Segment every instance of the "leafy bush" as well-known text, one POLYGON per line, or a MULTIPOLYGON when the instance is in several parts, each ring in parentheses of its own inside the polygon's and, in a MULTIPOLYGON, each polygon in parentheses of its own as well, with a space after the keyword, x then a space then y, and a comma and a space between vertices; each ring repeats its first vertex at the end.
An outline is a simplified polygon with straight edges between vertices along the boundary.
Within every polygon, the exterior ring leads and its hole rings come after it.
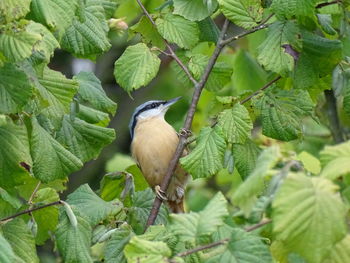
POLYGON ((350 101, 349 68, 349 20, 350 4, 347 0, 330 2, 286 0, 259 1, 225 0, 135 0, 2 0, 0 6, 0 262, 40 262, 35 248, 53 240, 63 262, 241 262, 350 262, 350 239, 348 230, 350 155, 349 128, 350 101), (116 20, 113 16, 124 17, 134 23, 127 31, 132 42, 115 63, 114 72, 117 83, 128 93, 147 85, 157 76, 163 58, 173 58, 169 68, 176 85, 194 89, 192 104, 180 137, 180 147, 191 147, 190 154, 180 159, 180 164, 194 177, 188 189, 188 206, 195 211, 183 214, 170 214, 164 205, 160 208, 153 226, 146 225, 152 206, 160 204, 146 184, 139 169, 127 157, 119 155, 109 163, 109 173, 103 177, 97 194, 85 183, 63 200, 59 197, 69 174, 80 169, 84 163, 98 156, 102 148, 115 140, 115 131, 107 126, 118 105, 105 95, 100 81, 93 73, 81 72, 70 79, 48 66, 55 49, 60 48, 76 56, 93 60, 110 48, 109 28, 121 30, 126 28, 123 18, 116 20), (203 187, 197 178, 209 178, 216 194, 203 187), (193 137, 184 132, 192 123, 193 137), (202 198, 200 207, 192 204, 202 198))

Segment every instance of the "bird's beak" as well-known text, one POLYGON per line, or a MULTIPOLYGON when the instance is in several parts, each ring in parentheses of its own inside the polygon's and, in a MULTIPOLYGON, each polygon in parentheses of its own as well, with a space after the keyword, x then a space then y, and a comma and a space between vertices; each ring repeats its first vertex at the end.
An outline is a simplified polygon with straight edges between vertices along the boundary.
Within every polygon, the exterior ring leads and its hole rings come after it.
POLYGON ((176 103, 176 102, 182 98, 181 96, 176 98, 175 98, 167 101, 164 105, 167 109, 168 108, 172 105, 176 103))

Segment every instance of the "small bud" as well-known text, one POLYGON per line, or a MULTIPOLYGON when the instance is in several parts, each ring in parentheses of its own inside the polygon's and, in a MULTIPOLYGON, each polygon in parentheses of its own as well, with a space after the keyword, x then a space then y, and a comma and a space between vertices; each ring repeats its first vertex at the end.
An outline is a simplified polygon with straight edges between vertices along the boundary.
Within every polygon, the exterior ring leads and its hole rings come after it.
POLYGON ((108 24, 110 29, 113 30, 115 30, 119 32, 120 31, 126 30, 128 29, 128 25, 124 20, 123 18, 115 19, 116 18, 112 18, 108 20, 108 24))
POLYGON ((66 213, 68 217, 70 222, 73 227, 77 227, 78 223, 77 219, 74 213, 69 204, 63 201, 60 201, 63 203, 65 210, 66 213))

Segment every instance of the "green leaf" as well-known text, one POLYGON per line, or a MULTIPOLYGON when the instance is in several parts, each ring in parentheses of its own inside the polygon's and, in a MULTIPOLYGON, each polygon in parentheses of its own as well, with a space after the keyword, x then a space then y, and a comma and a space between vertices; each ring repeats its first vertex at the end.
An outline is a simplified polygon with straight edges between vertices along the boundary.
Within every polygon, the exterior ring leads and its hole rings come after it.
POLYGON ((3 236, 8 242, 11 246, 16 258, 14 262, 22 263, 31 262, 35 263, 40 261, 37 256, 36 249, 34 239, 24 220, 17 218, 1 226, 0 228, 2 231, 3 236))
POLYGON ((349 262, 350 260, 350 235, 348 234, 340 241, 336 243, 330 251, 329 255, 324 262, 331 263, 338 263, 349 262))
POLYGON ((47 26, 51 29, 58 32, 59 36, 61 37, 63 33, 71 24, 75 14, 76 9, 78 6, 76 0, 32 0, 31 9, 31 15, 34 20, 43 24, 47 26))
POLYGON ((156 24, 159 32, 164 38, 170 42, 177 44, 181 48, 189 49, 195 46, 199 40, 199 29, 197 23, 188 20, 180 16, 170 14, 166 14, 165 16, 156 20, 156 24))
POLYGON ((89 103, 94 108, 98 110, 106 112, 114 115, 117 107, 117 105, 113 100, 109 99, 102 87, 99 79, 91 72, 81 72, 73 78, 78 81, 79 85, 79 90, 78 94, 81 96, 84 101, 89 103))
POLYGON ((57 141, 42 127, 40 125, 36 119, 32 118, 31 122, 32 128, 30 140, 31 144, 31 155, 33 159, 33 168, 34 176, 43 182, 47 183, 56 179, 62 179, 67 177, 71 173, 80 169, 83 165, 81 161, 75 156, 67 150, 57 141), (45 154, 43 154, 42 149, 45 149, 45 154))
POLYGON ((42 109, 42 113, 48 117, 54 124, 56 127, 60 126, 60 123, 64 114, 68 113, 72 99, 78 89, 78 83, 74 80, 68 79, 61 73, 57 71, 52 70, 47 67, 45 67, 43 72, 43 76, 38 77, 39 82, 36 86, 40 99, 48 104, 48 107, 42 109))
POLYGON ((29 174, 25 167, 31 168, 32 164, 32 160, 29 151, 29 146, 28 137, 26 129, 24 125, 17 125, 13 123, 9 120, 6 120, 6 124, 0 125, 0 187, 4 187, 6 189, 15 185, 23 184, 25 179, 29 174))
POLYGON ((332 35, 336 35, 337 33, 337 32, 332 26, 332 16, 329 14, 317 14, 317 17, 320 25, 323 31, 327 33, 328 34, 332 35))
POLYGON ((141 34, 145 42, 150 43, 155 46, 161 49, 165 49, 165 44, 163 39, 155 27, 146 16, 142 16, 138 23, 129 28, 132 32, 141 34))
POLYGON ((203 20, 197 22, 200 31, 200 35, 199 38, 200 42, 210 42, 217 43, 219 36, 220 31, 219 30, 213 19, 210 17, 208 17, 203 20))
POLYGON ((35 45, 38 41, 42 40, 42 36, 40 34, 27 31, 26 28, 16 28, 14 25, 8 24, 7 28, 3 29, 2 33, 0 35, 0 51, 5 57, 8 61, 13 62, 17 62, 29 57, 32 53, 35 45), (11 28, 15 27, 15 29, 11 28))
POLYGON ((283 45, 290 45, 296 48, 299 46, 298 42, 300 37, 298 37, 299 31, 297 27, 293 22, 287 21, 277 21, 272 24, 269 29, 267 37, 264 41, 259 47, 258 61, 264 66, 266 70, 270 70, 284 75, 287 72, 292 70, 294 63, 293 57, 285 51, 283 45))
POLYGON ((130 191, 134 191, 134 185, 133 178, 123 173, 119 173, 117 172, 115 173, 110 173, 106 174, 100 182, 100 192, 99 192, 102 199, 108 201, 112 200, 116 198, 121 198, 121 194, 125 192, 124 191, 126 184, 130 184, 130 191))
POLYGON ((104 9, 105 13, 105 17, 108 19, 112 17, 113 17, 114 13, 115 12, 118 5, 118 1, 114 0, 101 0, 98 2, 100 2, 104 9))
POLYGON ((108 114, 104 112, 79 104, 79 111, 76 116, 80 119, 81 119, 89 123, 104 127, 108 126, 110 119, 108 114))
POLYGON ((132 46, 128 46, 122 56, 115 62, 114 75, 117 81, 129 94, 132 90, 137 89, 148 84, 157 74, 160 64, 160 59, 154 54, 150 50, 145 44, 141 43, 132 46))
POLYGON ((217 231, 218 227, 224 224, 224 217, 228 215, 227 207, 227 202, 225 198, 221 192, 218 192, 209 202, 203 210, 199 212, 192 212, 184 214, 170 214, 170 229, 174 235, 178 236, 182 243, 186 241, 194 242, 200 238, 211 234, 217 231))
POLYGON ((243 144, 250 136, 250 133, 253 128, 253 124, 250 118, 248 110, 241 104, 237 103, 231 109, 227 109, 220 113, 218 120, 218 124, 222 127, 223 132, 226 139, 229 143, 239 143, 243 144))
POLYGON ((163 242, 154 242, 145 240, 135 236, 131 238, 129 243, 125 246, 124 253, 128 263, 152 263, 159 262, 159 263, 163 262, 165 263, 169 262, 167 258, 171 256, 171 251, 167 244, 163 242))
POLYGON ((350 141, 349 141, 333 146, 326 146, 320 153, 320 158, 322 166, 322 170, 320 176, 327 178, 331 180, 337 179, 339 177, 350 173, 350 141))
POLYGON ((0 258, 0 262, 5 263, 10 263, 14 262, 15 258, 15 255, 12 249, 12 248, 6 239, 4 238, 2 234, 0 234, 0 252, 1 250, 0 258))
POLYGON ((257 200, 257 196, 264 190, 264 178, 266 174, 271 168, 275 166, 280 156, 279 147, 273 146, 262 151, 257 160, 255 168, 252 172, 247 178, 238 188, 234 193, 232 199, 234 204, 240 207, 243 211, 247 217, 250 213, 257 200))
POLYGON ((87 5, 79 7, 80 17, 75 17, 72 22, 70 26, 66 29, 62 38, 61 44, 62 48, 70 52, 79 57, 89 57, 97 55, 102 53, 108 50, 111 46, 107 36, 108 28, 105 20, 103 7, 97 1, 97 3, 93 0, 88 0, 84 3, 87 5))
POLYGON ((253 27, 259 24, 262 19, 263 10, 261 6, 261 1, 257 0, 218 0, 219 2, 220 8, 224 15, 231 21, 241 27, 248 29, 253 27))
POLYGON ((35 50, 39 51, 43 53, 46 59, 46 63, 50 61, 50 58, 53 54, 55 49, 60 47, 60 46, 58 42, 52 33, 44 26, 42 24, 31 22, 27 27, 28 32, 40 34, 42 38, 35 46, 35 50))
POLYGON ((231 238, 222 253, 211 258, 204 263, 225 263, 229 262, 250 263, 268 263, 273 262, 268 246, 264 243, 261 237, 256 236, 241 229, 237 228, 233 228, 227 225, 223 225, 225 226, 220 227, 217 233, 214 234, 215 240, 221 240, 227 238, 231 238))
MULTIPOLYGON (((146 190, 136 192, 132 197, 132 207, 129 208, 128 216, 129 218, 128 223, 129 221, 136 233, 138 231, 143 232, 149 215, 154 202, 155 196, 151 189, 147 188, 146 190)), ((166 224, 167 222, 168 213, 164 205, 162 205, 158 214, 155 224, 166 224)))
POLYGON ((302 152, 297 155, 297 158, 303 165, 306 170, 314 174, 319 174, 319 173, 321 169, 321 165, 319 160, 311 154, 305 151, 302 152))
POLYGON ((121 263, 126 263, 126 259, 123 252, 124 248, 129 242, 130 240, 134 235, 130 226, 126 225, 122 225, 117 231, 113 233, 110 239, 107 243, 104 251, 105 257, 105 262, 108 263, 112 263, 116 262, 121 263))
POLYGON ((302 36, 302 42, 303 48, 299 58, 296 64, 294 75, 294 82, 296 87, 302 89, 311 87, 314 85, 320 86, 319 85, 320 78, 329 75, 333 71, 337 64, 341 61, 342 57, 342 51, 343 49, 341 41, 337 40, 331 40, 320 36, 316 34, 313 34, 307 31, 303 31, 302 36))
POLYGON ((216 0, 209 1, 197 0, 188 1, 186 0, 174 0, 174 9, 173 13, 179 15, 180 15, 189 20, 194 21, 199 21, 204 19, 212 14, 217 8, 218 4, 216 0))
POLYGON ((67 115, 65 115, 62 122, 62 126, 60 130, 57 134, 57 140, 82 161, 84 162, 89 160, 98 156, 103 147, 111 143, 115 138, 115 133, 114 129, 106 128, 91 124, 77 118, 73 120, 67 115))
POLYGON ((224 153, 226 149, 226 144, 221 130, 218 126, 214 128, 206 127, 201 129, 201 131, 197 139, 197 144, 194 150, 188 155, 180 159, 181 164, 186 171, 187 171, 195 178, 207 177, 216 173, 223 167, 223 161, 224 153))
MULTIPOLYGON (((189 88, 193 86, 193 83, 192 83, 187 75, 183 70, 178 64, 175 60, 170 63, 170 67, 172 72, 176 77, 177 82, 186 88, 189 88)), ((188 53, 184 50, 178 50, 176 53, 176 54, 183 63, 185 65, 188 67, 188 62, 189 64, 190 58, 188 57, 188 53)))
POLYGON ((246 91, 248 86, 252 90, 257 90, 261 88, 266 84, 267 76, 266 72, 262 68, 252 56, 249 52, 242 50, 244 49, 239 49, 235 55, 233 65, 232 84, 237 91, 246 91))
POLYGON ((11 195, 4 189, 0 187, 0 195, 1 199, 11 205, 13 208, 18 209, 19 209, 22 205, 21 201, 16 197, 11 195))
POLYGON ((30 7, 30 4, 31 0, 24 0, 20 1, 14 0, 4 0, 0 1, 0 18, 4 17, 7 22, 18 19, 25 16, 29 11, 30 7))
POLYGON ((92 231, 89 222, 79 215, 78 211, 74 210, 74 213, 78 221, 78 225, 75 227, 71 224, 69 219, 64 209, 60 209, 59 223, 55 232, 57 246, 58 250, 61 254, 65 263, 84 263, 93 262, 93 261, 90 255, 91 233, 92 231))
POLYGON ((256 162, 259 154, 261 150, 254 142, 248 139, 249 140, 246 140, 245 144, 233 144, 232 147, 232 151, 234 159, 235 166, 242 177, 245 178, 251 173, 256 166, 256 162))
POLYGON ((286 249, 290 252, 298 253, 308 261, 313 262, 321 262, 335 243, 343 238, 346 233, 345 217, 346 209, 338 192, 338 187, 330 181, 326 179, 315 177, 308 177, 301 174, 290 174, 279 189, 272 204, 273 211, 272 216, 273 226, 273 230, 277 239, 287 244, 286 249))
POLYGON ((105 219, 109 216, 119 213, 122 208, 122 204, 118 200, 114 200, 110 202, 106 202, 96 195, 91 189, 88 184, 84 184, 77 189, 72 193, 68 195, 67 202, 71 205, 75 207, 80 213, 85 216, 85 217, 92 226, 105 219))
MULTIPOLYGON (((36 210, 38 211, 33 212, 33 216, 38 227, 37 234, 35 240, 37 245, 44 245, 46 240, 50 238, 50 233, 54 232, 58 223, 58 206, 51 206, 44 209, 36 210)), ((33 204, 41 204, 41 205, 60 200, 58 194, 55 189, 51 188, 44 188, 38 190, 33 200, 33 204)))
POLYGON ((16 113, 20 112, 23 107, 27 102, 32 94, 32 86, 29 80, 24 72, 18 67, 14 64, 6 64, 0 68, 0 113, 16 113))
MULTIPOLYGON (((228 63, 224 62, 216 62, 213 68, 205 85, 205 89, 216 92, 220 90, 227 84, 231 81, 232 71, 232 67, 228 63)), ((210 58, 207 56, 200 54, 196 54, 191 57, 189 62, 189 66, 188 66, 194 77, 198 80, 200 79, 206 68, 210 58)))
POLYGON ((284 17, 285 18, 290 19, 294 17, 301 18, 305 17, 309 17, 313 18, 315 11, 315 5, 317 1, 313 0, 273 0, 271 7, 272 10, 282 21, 284 17))
POLYGON ((287 91, 287 90, 274 89, 264 93, 262 96, 253 100, 254 106, 260 111, 263 129, 263 134, 269 137, 285 141, 288 141, 296 139, 302 134, 302 119, 306 116, 313 116, 313 103, 307 91, 296 89, 287 91))

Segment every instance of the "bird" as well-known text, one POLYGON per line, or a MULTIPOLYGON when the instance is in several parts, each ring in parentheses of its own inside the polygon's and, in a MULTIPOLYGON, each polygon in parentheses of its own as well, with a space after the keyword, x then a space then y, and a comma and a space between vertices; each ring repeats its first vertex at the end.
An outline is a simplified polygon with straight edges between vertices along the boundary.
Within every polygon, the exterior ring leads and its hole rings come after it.
MULTIPOLYGON (((153 100, 145 102, 136 108, 131 118, 129 125, 131 140, 131 153, 147 182, 156 194, 157 197, 166 202, 172 213, 184 213, 184 208, 183 204, 185 189, 189 176, 187 172, 178 165, 168 187, 166 193, 160 189, 160 185, 167 172, 169 164, 176 150, 179 140, 179 136, 173 127, 166 121, 164 117, 169 107, 178 101, 181 97, 168 100, 153 100)), ((187 155, 187 150, 185 150, 183 156, 187 155)))

